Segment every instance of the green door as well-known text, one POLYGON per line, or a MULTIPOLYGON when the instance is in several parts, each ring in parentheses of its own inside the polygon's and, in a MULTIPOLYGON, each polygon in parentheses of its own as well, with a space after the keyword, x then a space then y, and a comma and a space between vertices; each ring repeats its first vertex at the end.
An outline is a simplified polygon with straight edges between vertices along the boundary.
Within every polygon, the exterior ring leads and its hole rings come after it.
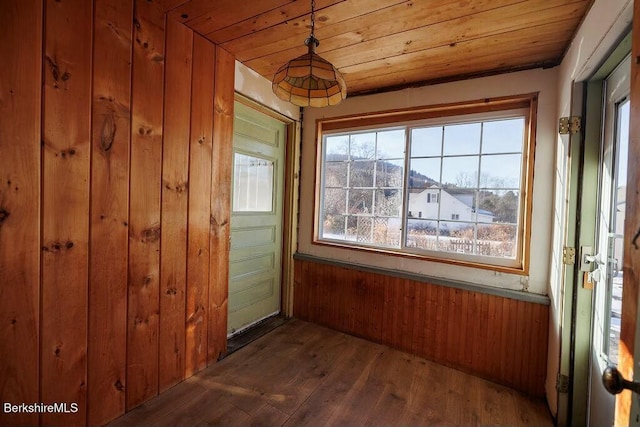
POLYGON ((285 123, 236 101, 234 125, 231 236, 229 280, 229 307, 228 334, 233 335, 263 319, 280 312, 282 236, 282 223, 285 139, 286 128, 285 123))

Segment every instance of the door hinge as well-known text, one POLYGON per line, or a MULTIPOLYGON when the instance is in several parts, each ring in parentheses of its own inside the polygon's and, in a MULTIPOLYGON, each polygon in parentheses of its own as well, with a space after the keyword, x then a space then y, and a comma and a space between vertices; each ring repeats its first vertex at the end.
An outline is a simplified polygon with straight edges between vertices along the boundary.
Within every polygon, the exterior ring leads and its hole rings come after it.
POLYGON ((566 134, 576 134, 580 132, 581 128, 581 116, 572 116, 570 117, 561 117, 559 120, 559 132, 561 135, 566 134))
POLYGON ((571 247, 564 247, 563 250, 563 264, 568 265, 575 265, 576 257, 576 252, 575 248, 571 247))
POLYGON ((556 388, 559 393, 568 393, 569 391, 569 383, 570 383, 568 375, 558 374, 556 384, 556 388))

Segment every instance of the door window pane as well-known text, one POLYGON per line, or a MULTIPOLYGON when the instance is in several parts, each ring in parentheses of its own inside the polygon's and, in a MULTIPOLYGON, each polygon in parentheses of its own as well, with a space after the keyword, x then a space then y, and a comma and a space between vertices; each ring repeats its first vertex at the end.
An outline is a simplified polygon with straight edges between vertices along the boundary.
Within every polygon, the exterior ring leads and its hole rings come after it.
POLYGON ((240 153, 235 153, 234 158, 233 212, 268 212, 273 210, 274 168, 274 161, 240 153))
POLYGON ((623 275, 622 271, 624 236, 624 227, 626 203, 628 151, 629 147, 629 121, 630 103, 627 99, 617 107, 618 122, 618 132, 616 136, 616 157, 614 167, 615 175, 613 181, 614 185, 612 199, 609 235, 609 258, 607 264, 607 279, 610 295, 610 322, 607 352, 611 363, 618 364, 618 350, 620 337, 623 285, 623 275))

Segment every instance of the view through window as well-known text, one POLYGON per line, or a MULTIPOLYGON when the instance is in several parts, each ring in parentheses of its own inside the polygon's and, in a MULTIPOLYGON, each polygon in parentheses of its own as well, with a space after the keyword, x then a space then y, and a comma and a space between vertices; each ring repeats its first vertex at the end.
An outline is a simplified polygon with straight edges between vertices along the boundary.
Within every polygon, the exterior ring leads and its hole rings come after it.
POLYGON ((323 134, 321 156, 321 185, 319 209, 318 241, 390 250, 428 256, 510 266, 517 266, 521 259, 523 216, 527 167, 528 127, 527 110, 500 112, 469 120, 458 117, 398 126, 323 134))

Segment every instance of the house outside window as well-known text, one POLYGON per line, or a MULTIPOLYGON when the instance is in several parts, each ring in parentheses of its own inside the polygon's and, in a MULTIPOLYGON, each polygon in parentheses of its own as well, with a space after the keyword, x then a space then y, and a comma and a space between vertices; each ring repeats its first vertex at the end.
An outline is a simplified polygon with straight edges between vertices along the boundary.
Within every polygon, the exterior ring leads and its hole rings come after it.
MULTIPOLYGON (((440 111, 431 110, 422 117, 414 112, 399 116, 397 121, 384 120, 371 126, 343 127, 332 123, 324 130, 321 122, 318 156, 319 188, 317 206, 316 244, 333 244, 368 250, 383 250, 387 253, 423 257, 427 259, 483 266, 489 268, 525 271, 531 203, 528 197, 530 193, 534 129, 530 118, 535 115, 535 95, 502 100, 496 105, 447 107, 440 111)), ((349 119, 340 124, 349 125, 349 119)))

